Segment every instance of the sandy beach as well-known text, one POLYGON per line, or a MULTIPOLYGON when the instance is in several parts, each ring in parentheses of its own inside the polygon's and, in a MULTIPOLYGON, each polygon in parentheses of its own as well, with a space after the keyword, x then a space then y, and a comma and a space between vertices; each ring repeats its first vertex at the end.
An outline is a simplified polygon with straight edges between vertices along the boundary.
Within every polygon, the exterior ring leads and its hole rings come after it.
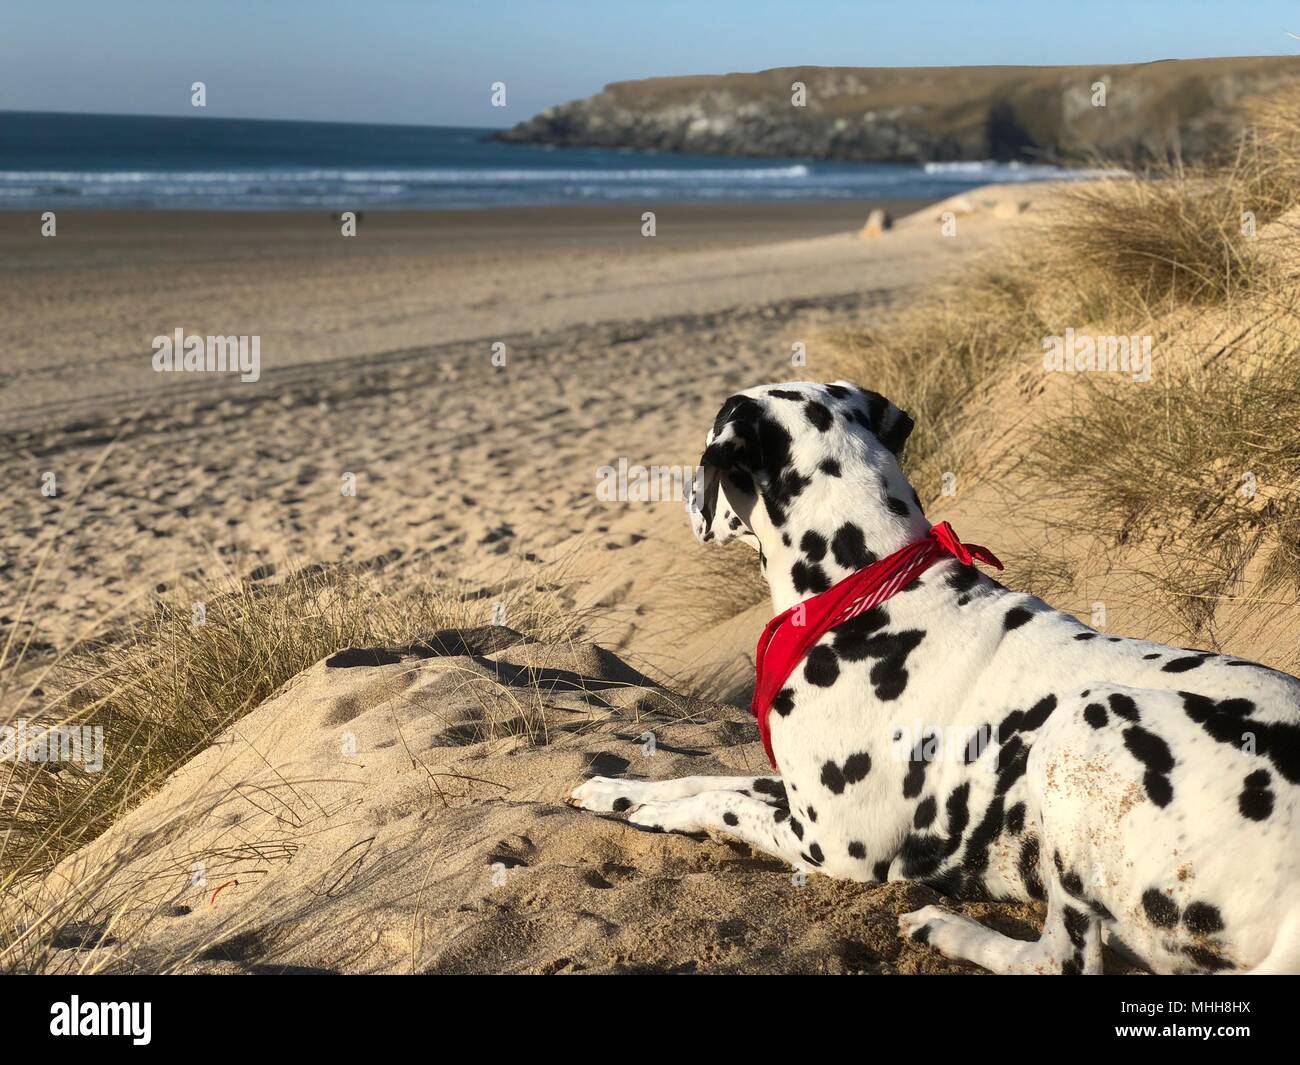
MULTIPOLYGON (((829 374, 821 338, 827 327, 873 324, 1001 239, 1008 223, 992 208, 1025 192, 994 188, 963 204, 959 237, 941 235, 936 205, 893 204, 900 221, 883 236, 860 239, 865 204, 662 208, 656 238, 640 236, 640 211, 605 209, 364 216, 358 238, 341 239, 332 220, 313 216, 87 214, 60 218, 58 238, 41 241, 26 216, 0 218, 6 286, 19 295, 5 321, 0 461, 11 519, 0 533, 0 620, 26 648, 27 673, 137 614, 152 596, 233 580, 271 584, 315 563, 356 562, 493 589, 523 573, 564 572, 566 603, 589 619, 582 645, 469 643, 450 657, 383 653, 379 668, 339 669, 322 662, 291 682, 94 843, 66 859, 26 902, 93 926, 93 953, 61 948, 49 965, 199 971, 569 971, 974 972, 897 938, 895 915, 938 897, 919 885, 858 886, 803 878, 734 844, 649 835, 563 805, 574 783, 596 771, 650 776, 763 771, 764 760, 744 704, 752 678, 752 645, 769 609, 761 594, 700 584, 710 565, 691 537, 681 501, 607 500, 597 490, 602 466, 693 466, 717 407, 732 391, 763 381, 829 374), (149 338, 180 327, 187 333, 261 334, 261 379, 153 372, 149 338), (506 701, 542 699, 547 740, 484 729, 482 684, 506 701), (364 874, 317 904, 303 902, 362 845, 364 874), (294 814, 264 810, 253 793, 280 794, 294 814), (340 735, 363 755, 337 761, 340 735), (86 898, 67 910, 69 883, 86 898), (648 728, 658 746, 642 760, 648 728), (185 872, 200 854, 204 877, 185 872)), ((965 911, 1030 932, 1033 907, 969 905, 965 911)))
MULTIPOLYGON (((31 567, 57 535, 25 617, 35 622, 34 648, 60 648, 102 626, 126 601, 214 567, 241 575, 262 565, 420 555, 444 560, 449 573, 504 554, 550 560, 583 538, 618 545, 646 537, 647 512, 666 511, 676 550, 689 535, 676 504, 602 504, 594 498, 595 469, 611 462, 692 464, 713 411, 730 390, 791 373, 792 344, 809 344, 807 373, 817 376, 816 330, 827 323, 864 320, 978 249, 993 227, 971 224, 958 239, 942 239, 932 218, 915 214, 882 240, 857 240, 865 204, 658 208, 656 237, 640 236, 640 213, 623 207, 364 215, 355 238, 343 238, 329 216, 94 212, 61 216, 57 238, 42 238, 28 215, 0 215, 0 247, 11 309, 0 328, 5 361, 0 391, 3 455, 11 520, 0 537, 7 568, 0 619, 12 619, 31 567), (261 339, 261 379, 254 384, 216 373, 154 373, 149 340, 180 328, 187 334, 258 334, 261 339), (357 474, 357 497, 339 495, 344 473, 357 474), (38 491, 46 471, 59 479, 53 499, 38 491), (492 365, 493 344, 504 344, 505 366, 492 365), (84 476, 112 448, 93 484, 84 476)), ((918 205, 890 205, 899 216, 918 205)))

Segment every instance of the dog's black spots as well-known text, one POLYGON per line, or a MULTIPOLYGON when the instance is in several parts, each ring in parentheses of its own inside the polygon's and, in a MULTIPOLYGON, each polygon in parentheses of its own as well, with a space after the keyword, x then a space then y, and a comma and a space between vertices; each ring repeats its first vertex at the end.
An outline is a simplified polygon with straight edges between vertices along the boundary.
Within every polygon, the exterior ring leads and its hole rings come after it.
POLYGON ((965 880, 961 870, 955 867, 947 869, 940 873, 926 877, 920 882, 944 895, 954 898, 966 897, 965 880))
POLYGON ((1161 667, 1162 671, 1174 673, 1185 672, 1198 667, 1203 664, 1204 658, 1193 656, 1174 659, 1166 663, 1161 667))
POLYGON ((1268 758, 1281 776, 1292 784, 1300 784, 1300 727, 1286 722, 1247 721, 1257 708, 1252 701, 1242 698, 1233 698, 1217 701, 1196 693, 1180 692, 1186 714, 1219 743, 1237 745, 1243 743, 1247 736, 1253 740, 1255 755, 1268 758))
POLYGON ((824 855, 820 846, 814 842, 809 846, 809 854, 817 865, 821 865, 824 860, 824 855))
MULTIPOLYGON (((729 397, 725 400, 717 415, 713 424, 713 435, 718 436, 729 422, 751 423, 762 414, 762 407, 754 400, 749 397, 737 394, 729 397)), ((800 399, 804 398, 801 394, 800 399)))
POLYGON ((998 736, 1004 744, 1016 733, 1034 731, 1043 725, 1058 705, 1055 695, 1049 695, 1042 698, 1028 711, 1015 710, 1006 716, 998 727, 998 736))
POLYGON ((862 860, 866 858, 866 851, 865 844, 860 841, 850 841, 847 848, 847 851, 850 857, 858 860, 862 860))
POLYGON ((820 462, 818 469, 827 476, 838 477, 842 477, 842 471, 840 463, 834 459, 825 459, 820 462))
POLYGON ((838 626, 833 632, 833 644, 835 652, 849 662, 862 661, 870 656, 874 645, 871 637, 888 623, 888 614, 883 606, 877 606, 838 626))
POLYGON ((981 575, 974 566, 959 565, 948 573, 946 580, 950 587, 958 593, 966 593, 971 591, 979 581, 981 575))
POLYGON ((1013 835, 1018 835, 1023 831, 1026 808, 1024 803, 1020 802, 1011 807, 1006 813, 1005 824, 1006 830, 1013 835))
POLYGON ((844 779, 847 784, 854 784, 865 778, 871 769, 871 760, 868 752, 861 752, 851 755, 845 762, 843 768, 844 779))
POLYGON ((878 882, 882 883, 886 882, 889 872, 890 864, 889 860, 882 860, 875 863, 872 871, 874 879, 878 882))
POLYGON ((886 496, 886 503, 889 510, 898 516, 905 517, 909 516, 910 510, 908 504, 904 501, 892 496, 886 496))
POLYGON ((1121 642, 1121 637, 1107 637, 1107 642, 1121 642))
POLYGON ((1274 805, 1274 795, 1269 786, 1271 778, 1267 770, 1257 770, 1246 777, 1238 801, 1239 809, 1243 817, 1251 820, 1260 821, 1266 820, 1272 814, 1274 805))
POLYGON ((1211 972, 1216 972, 1235 968, 1234 964, 1212 949, 1202 946, 1191 946, 1183 948, 1184 955, 1194 962, 1202 969, 1211 972))
POLYGON ((734 827, 740 822, 736 814, 730 811, 726 811, 723 815, 723 820, 726 825, 734 827))
POLYGON ((1109 719, 1106 709, 1101 704, 1095 703, 1090 703, 1085 707, 1083 715, 1086 722, 1094 729, 1101 729, 1107 725, 1109 719))
POLYGON ((791 463, 791 453, 792 437, 780 422, 773 418, 764 416, 758 419, 757 434, 758 449, 761 456, 761 468, 766 474, 769 482, 776 482, 791 463))
POLYGON ((809 401, 804 408, 804 412, 809 422, 821 432, 829 431, 833 424, 833 418, 830 411, 821 403, 814 401, 809 401))
POLYGON ((1126 747, 1146 768, 1144 783, 1148 796, 1154 804, 1160 807, 1167 806, 1172 799, 1172 787, 1167 777, 1174 765, 1174 759, 1166 741, 1136 724, 1124 730, 1123 736, 1126 747))
POLYGON ((748 474, 740 470, 732 470, 727 475, 728 479, 742 492, 747 495, 755 495, 756 492, 753 480, 748 474))
POLYGON ((1143 909, 1149 921, 1158 927, 1165 928, 1172 928, 1177 925, 1179 918, 1179 911, 1177 905, 1162 892, 1154 888, 1149 888, 1143 894, 1141 898, 1143 909))
POLYGON ((879 659, 870 671, 870 679, 874 687, 876 697, 882 701, 891 701, 898 698, 906 689, 909 679, 906 663, 908 656, 924 640, 925 632, 920 630, 907 630, 894 634, 883 634, 873 638, 870 654, 879 659))
POLYGON ((915 424, 912 418, 906 413, 900 410, 888 428, 882 433, 878 434, 881 443, 897 456, 901 454, 901 450, 911 432, 915 424))
POLYGON ((949 857, 957 852, 961 845, 962 839, 969 822, 969 798, 970 784, 966 782, 953 789, 945 804, 945 808, 949 838, 944 848, 944 856, 949 857))
POLYGON ((921 944, 929 944, 930 927, 928 923, 914 930, 910 935, 910 939, 914 942, 921 944))
POLYGON ((1050 694, 1040 700, 1025 713, 1021 726, 1021 731, 1035 731, 1045 723, 1055 709, 1057 704, 1056 696, 1050 694))
POLYGON ((765 393, 769 397, 789 400, 802 403, 807 400, 807 396, 803 393, 790 390, 776 389, 772 389, 765 393))
POLYGON ((818 687, 830 687, 838 679, 840 670, 838 660, 834 651, 829 646, 819 645, 812 648, 805 659, 804 677, 807 682, 818 687))
POLYGON ((926 634, 920 630, 909 630, 891 634, 878 632, 888 621, 888 616, 883 607, 876 607, 834 629, 833 644, 836 653, 847 660, 855 662, 870 658, 878 659, 871 671, 870 677, 877 698, 883 701, 895 700, 905 689, 908 682, 906 663, 908 656, 920 643, 926 634))
POLYGON ((1254 704, 1244 699, 1232 699, 1217 701, 1197 693, 1179 692, 1184 704, 1184 710, 1191 719, 1199 724, 1217 741, 1223 743, 1236 743, 1246 718, 1254 712, 1254 704))
POLYGON ((989 848, 1002 832, 1005 814, 1002 795, 996 795, 985 810, 983 817, 971 832, 962 861, 963 870, 973 879, 981 880, 987 867, 989 848))
POLYGON ((788 716, 792 711, 794 707, 794 694, 792 688, 782 688, 774 698, 772 704, 772 708, 779 715, 783 717, 788 716))
POLYGON ((806 812, 810 822, 816 823, 818 816, 816 810, 813 806, 809 805, 806 812))
POLYGON ((1153 732, 1149 732, 1139 724, 1125 729, 1125 745, 1134 757, 1151 771, 1165 774, 1174 768, 1174 757, 1169 748, 1168 744, 1153 732))
POLYGON ((937 804, 934 796, 928 796, 917 805, 914 815, 913 824, 916 829, 924 829, 929 827, 934 821, 937 815, 937 804))
POLYGON ((769 519, 775 528, 782 528, 786 523, 786 514, 785 510, 776 497, 771 494, 764 494, 763 503, 769 519))
POLYGON ((1025 772, 1030 747, 1024 744, 1019 735, 1013 735, 1009 740, 1003 743, 997 754, 996 767, 998 777, 995 789, 995 795, 1003 796, 1025 772))
POLYGON ((742 523, 739 518, 733 516, 728 523, 730 529, 734 531, 740 528, 742 523))
POLYGON ((1091 924, 1091 919, 1084 913, 1067 904, 1063 910, 1064 925, 1071 943, 1078 949, 1082 950, 1085 946, 1087 933, 1091 924))
POLYGON ((992 742, 994 737, 992 726, 985 724, 973 730, 967 740, 963 754, 963 764, 970 765, 979 759, 992 742))
POLYGON ((866 777, 871 768, 871 760, 868 752, 859 752, 847 758, 842 767, 829 760, 823 764, 820 778, 823 785, 835 795, 842 794, 846 786, 857 783, 866 777))
POLYGON ((819 563, 825 556, 827 549, 827 541, 823 536, 814 531, 810 530, 803 535, 800 544, 800 549, 808 558, 810 562, 819 563))
POLYGON ((1043 900, 1047 897, 1040 875, 1040 850, 1037 837, 1030 835, 1022 842, 1017 868, 1026 891, 1031 898, 1043 900))
POLYGON ((795 836, 798 840, 802 840, 804 835, 804 828, 801 822, 795 817, 791 816, 790 821, 790 827, 795 836))
POLYGON ((913 798, 917 796, 923 786, 926 762, 913 762, 903 780, 903 794, 905 798, 913 798))
POLYGON ((823 786, 836 795, 842 794, 846 786, 842 771, 834 761, 826 761, 822 767, 820 779, 823 786))
POLYGON ((876 556, 866 548, 864 534, 859 526, 851 522, 841 525, 832 537, 831 550, 836 562, 843 567, 856 571, 876 561, 876 556))
POLYGON ((631 805, 631 802, 628 798, 622 797, 615 800, 612 806, 613 812, 623 812, 629 809, 631 805))
POLYGON ((807 592, 820 593, 830 588, 832 582, 821 566, 814 564, 807 564, 801 560, 794 563, 790 572, 795 591, 801 594, 807 592))
POLYGON ((777 810, 774 815, 774 821, 779 824, 790 818, 788 810, 782 808, 777 810))
POLYGON ((1150 653, 1143 655, 1143 660, 1153 660, 1157 659, 1161 657, 1160 653, 1156 652, 1157 653, 1150 653))
POLYGON ((1095 639, 1098 634, 1094 632, 1083 632, 1075 635, 1074 639, 1078 641, 1083 641, 1095 639))
POLYGON ((1286 722, 1275 722, 1268 726, 1265 752, 1279 773, 1292 784, 1300 784, 1300 727, 1286 722))
POLYGON ((752 787, 755 792, 773 797, 782 800, 786 799, 786 790, 783 784, 778 780, 760 777, 755 779, 752 787))
POLYGON ((1034 617, 1032 612, 1021 607, 1013 607, 1008 611, 1003 620, 1004 630, 1011 631, 1023 625, 1034 617))
POLYGON ((1060 874, 1061 885, 1068 893, 1076 898, 1083 899, 1084 895, 1081 877, 1075 872, 1071 871, 1067 871, 1060 874))
POLYGON ((843 400, 849 397, 852 393, 851 389, 845 386, 836 384, 825 384, 825 388, 828 394, 834 398, 843 400))
POLYGON ((1183 925, 1190 931, 1199 935, 1211 935, 1224 930, 1225 926, 1220 911, 1213 905, 1205 902, 1195 901, 1187 906, 1182 915, 1183 925))
POLYGON ((1114 916, 1108 908, 1103 904, 1095 900, 1090 900, 1089 906, 1094 915, 1108 921, 1114 921, 1114 916))
POLYGON ((928 876, 937 870, 942 860, 943 839, 934 835, 919 835, 912 833, 905 838, 898 854, 903 863, 902 870, 905 879, 918 879, 928 876))
POLYGON ((1140 717, 1137 705, 1132 698, 1122 693, 1112 693, 1108 698, 1108 703, 1112 712, 1124 719, 1133 723, 1139 722, 1140 717))
POLYGON ((903 780, 902 791, 904 798, 915 798, 920 795, 933 750, 937 735, 932 732, 919 738, 909 753, 909 766, 903 780))
POLYGON ((1062 963, 1061 975, 1082 975, 1083 971, 1082 958, 1077 950, 1074 955, 1062 963))

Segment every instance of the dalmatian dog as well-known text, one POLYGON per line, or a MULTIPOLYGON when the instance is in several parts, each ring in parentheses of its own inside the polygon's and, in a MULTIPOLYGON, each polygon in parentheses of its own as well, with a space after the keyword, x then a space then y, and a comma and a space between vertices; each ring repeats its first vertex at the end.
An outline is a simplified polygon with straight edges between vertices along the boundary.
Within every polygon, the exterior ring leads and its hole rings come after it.
MULTIPOLYGON (((594 811, 621 812, 646 829, 731 836, 801 869, 860 882, 920 881, 952 898, 1043 900, 1045 928, 1035 943, 1014 940, 936 905, 901 916, 899 934, 997 973, 1100 973, 1103 946, 1154 971, 1186 973, 1298 972, 1300 962, 1300 680, 1237 657, 1105 634, 946 555, 891 598, 824 634, 806 654, 772 702, 769 735, 780 776, 690 777, 657 782, 594 777, 573 791, 572 804, 594 811)), ((697 540, 720 543, 738 538, 756 549, 778 614, 928 534, 931 527, 898 462, 913 420, 880 395, 841 381, 755 387, 726 399, 709 434, 689 512, 697 540)))

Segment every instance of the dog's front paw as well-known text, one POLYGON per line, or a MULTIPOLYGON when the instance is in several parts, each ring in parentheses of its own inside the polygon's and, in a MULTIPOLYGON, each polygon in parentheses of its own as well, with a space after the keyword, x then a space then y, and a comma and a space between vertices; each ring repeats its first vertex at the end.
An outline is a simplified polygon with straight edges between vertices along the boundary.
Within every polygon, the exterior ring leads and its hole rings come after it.
POLYGON ((600 812, 624 812, 636 809, 640 804, 639 800, 634 796, 635 782, 597 776, 587 781, 572 791, 568 802, 578 808, 600 812))
POLYGON ((921 943, 928 943, 932 932, 952 916, 936 905, 928 905, 918 910, 900 915, 898 919, 899 936, 921 943))

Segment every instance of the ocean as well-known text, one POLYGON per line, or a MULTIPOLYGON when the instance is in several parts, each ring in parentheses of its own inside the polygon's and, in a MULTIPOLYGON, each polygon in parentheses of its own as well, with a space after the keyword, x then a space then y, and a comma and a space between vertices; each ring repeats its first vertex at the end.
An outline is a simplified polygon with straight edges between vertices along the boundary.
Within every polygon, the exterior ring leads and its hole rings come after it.
POLYGON ((1060 178, 1063 172, 1051 167, 988 162, 941 164, 882 164, 661 154, 638 151, 506 144, 487 140, 488 129, 198 118, 0 112, 0 210, 42 210, 62 207, 251 210, 424 208, 447 209, 614 202, 671 202, 868 200, 945 197, 985 183, 1060 178))

